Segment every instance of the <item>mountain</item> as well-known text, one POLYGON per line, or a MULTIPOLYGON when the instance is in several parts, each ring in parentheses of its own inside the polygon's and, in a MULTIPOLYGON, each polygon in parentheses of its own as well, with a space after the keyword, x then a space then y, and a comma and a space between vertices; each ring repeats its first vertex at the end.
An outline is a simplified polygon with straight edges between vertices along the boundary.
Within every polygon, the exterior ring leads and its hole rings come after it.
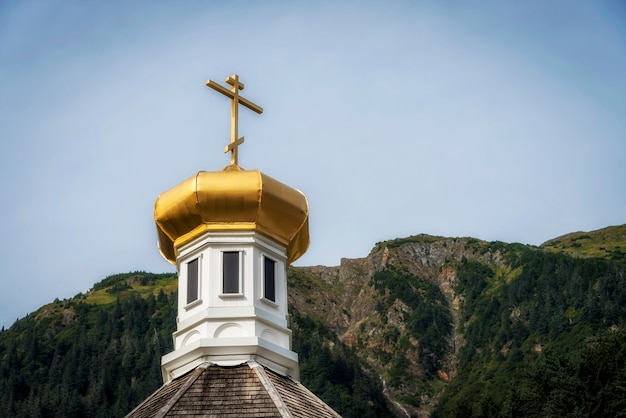
MULTIPOLYGON (((342 259, 339 266, 290 267, 289 289, 293 350, 299 353, 303 383, 345 417, 423 416, 444 417, 573 417, 626 416, 626 266, 622 251, 626 249, 626 225, 558 237, 539 246, 420 235, 377 243, 368 256, 360 259, 342 259)), ((48 304, 0 334, 0 403, 6 416, 31 417, 122 416, 161 384, 159 357, 172 349, 171 334, 175 328, 176 277, 136 272, 107 277, 86 294, 48 304)))
POLYGON ((579 257, 602 258, 619 262, 626 263, 626 230, 626 224, 619 226, 613 226, 590 232, 577 232, 564 235, 545 242, 541 247, 552 252, 563 252, 570 255, 579 257))

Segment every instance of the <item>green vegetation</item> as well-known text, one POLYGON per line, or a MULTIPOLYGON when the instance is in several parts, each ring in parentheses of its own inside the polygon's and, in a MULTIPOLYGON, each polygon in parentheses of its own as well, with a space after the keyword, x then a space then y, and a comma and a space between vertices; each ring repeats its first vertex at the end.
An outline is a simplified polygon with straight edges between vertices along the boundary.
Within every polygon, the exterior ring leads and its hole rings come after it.
MULTIPOLYGON (((538 247, 464 238, 442 238, 422 235, 379 243, 368 259, 348 260, 339 267, 289 268, 289 281, 294 351, 299 353, 302 383, 345 417, 377 417, 428 414, 433 417, 626 417, 626 263, 621 255, 626 248, 626 225, 564 236, 538 247)), ((3 417, 96 417, 123 416, 161 384, 160 357, 170 351, 176 316, 176 276, 134 272, 109 276, 84 295, 48 304, 0 333, 0 403, 3 417)))
POLYGON ((412 236, 404 238, 398 238, 391 240, 376 243, 375 249, 388 248, 396 248, 408 243, 431 243, 444 238, 440 237, 423 234, 418 235, 412 236))
MULTIPOLYGON (((0 401, 2 416, 21 417, 123 417, 162 384, 160 365, 161 356, 172 351, 172 334, 175 330, 176 306, 176 277, 169 274, 154 274, 142 272, 133 272, 111 276, 96 284, 90 292, 72 299, 48 304, 35 313, 19 321, 9 329, 0 333, 0 401)), ((293 346, 300 354, 302 382, 346 417, 391 417, 379 379, 363 365, 351 349, 344 344, 321 321, 300 314, 293 308, 293 346)))
MULTIPOLYGON (((154 292, 133 292, 123 284, 125 278, 118 277, 110 281, 108 290, 117 290, 107 293, 114 301, 105 305, 97 293, 106 289, 100 282, 95 292, 66 301, 57 301, 44 307, 37 312, 19 321, 8 330, 0 334, 0 403, 3 407, 3 415, 15 417, 107 417, 124 415, 162 384, 160 369, 160 357, 172 349, 171 334, 175 328, 176 306, 176 293, 167 294, 153 285, 154 292), (114 297, 115 292, 123 295, 114 297)), ((147 286, 153 275, 132 273, 146 280, 142 286, 147 286)), ((172 275, 161 275, 153 278, 164 279, 172 275)))
POLYGON ((382 392, 382 385, 373 372, 366 367, 353 351, 338 339, 336 334, 320 321, 302 315, 292 307, 293 316, 292 327, 294 332, 293 349, 298 352, 301 365, 301 381, 310 390, 315 393, 329 405, 345 417, 392 417, 382 392))
POLYGON ((589 258, 602 258, 624 264, 626 264, 626 224, 619 226, 613 226, 590 232, 580 232, 568 234, 548 241, 541 246, 548 251, 564 253, 574 256, 589 258))
POLYGON ((109 276, 100 282, 96 284, 83 300, 87 303, 96 304, 109 304, 115 302, 120 296, 123 297, 132 293, 145 297, 151 293, 155 295, 162 290, 166 293, 174 293, 177 289, 177 281, 176 276, 168 273, 161 274, 157 274, 142 272, 130 272, 109 276))
POLYGON ((373 286, 385 297, 380 299, 377 308, 381 316, 389 316, 396 301, 402 301, 406 307, 402 313, 406 330, 402 332, 395 328, 389 328, 384 337, 387 341, 394 343, 396 349, 390 360, 390 366, 386 372, 386 379, 393 387, 409 386, 414 393, 425 390, 431 385, 431 381, 437 377, 438 371, 444 368, 443 362, 448 352, 449 346, 448 342, 452 329, 452 320, 447 302, 439 287, 427 280, 418 278, 408 273, 407 269, 401 269, 391 266, 383 270, 376 272, 372 279, 373 286), (417 354, 418 362, 425 374, 421 380, 408 380, 406 371, 409 367, 405 352, 412 349, 417 344, 417 354), (411 337, 418 343, 411 345, 411 337))
POLYGON ((445 391, 434 416, 453 417, 618 416, 614 414, 604 414, 624 407, 624 350, 611 351, 606 348, 624 336, 626 313, 626 287, 624 269, 615 264, 599 259, 581 259, 516 245, 506 249, 507 269, 520 271, 512 279, 503 283, 497 280, 495 272, 484 264, 464 260, 457 267, 458 276, 457 291, 464 295, 459 330, 463 334, 464 344, 458 351, 458 374, 445 391), (590 375, 593 361, 595 370, 607 370, 602 377, 590 375))

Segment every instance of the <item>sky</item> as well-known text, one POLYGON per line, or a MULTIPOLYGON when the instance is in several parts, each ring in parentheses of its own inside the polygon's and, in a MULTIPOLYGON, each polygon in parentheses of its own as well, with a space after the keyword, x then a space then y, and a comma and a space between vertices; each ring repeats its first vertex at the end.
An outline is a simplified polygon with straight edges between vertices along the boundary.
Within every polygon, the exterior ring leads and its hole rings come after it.
POLYGON ((296 265, 338 265, 341 258, 365 257, 377 242, 421 233, 538 245, 560 235, 626 223, 626 4, 619 1, 554 0, 510 1, 186 1, 0 1, 0 230, 4 236, 0 245, 0 326, 7 326, 56 298, 64 299, 86 291, 108 275, 137 270, 156 272, 176 271, 157 251, 153 211, 156 196, 202 170, 218 171, 230 163, 222 148, 229 142, 230 101, 204 85, 209 78, 223 84, 226 77, 237 72, 246 88, 241 95, 264 108, 262 116, 241 107, 239 132, 246 140, 239 150, 240 167, 259 170, 305 193, 309 201, 311 246, 296 265))

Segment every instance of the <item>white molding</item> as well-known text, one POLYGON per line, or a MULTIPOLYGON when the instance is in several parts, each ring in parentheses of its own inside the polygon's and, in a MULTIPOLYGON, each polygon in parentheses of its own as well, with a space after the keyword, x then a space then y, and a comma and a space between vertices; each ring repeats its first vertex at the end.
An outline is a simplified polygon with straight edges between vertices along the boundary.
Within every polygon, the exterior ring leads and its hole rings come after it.
POLYGON ((204 322, 231 322, 235 318, 240 321, 247 320, 257 320, 267 325, 271 325, 285 333, 291 334, 291 330, 288 327, 288 322, 286 317, 283 318, 273 315, 269 312, 253 306, 245 307, 230 308, 226 307, 220 308, 210 308, 197 312, 191 317, 179 322, 177 329, 173 334, 175 338, 197 325, 204 322), (240 312, 236 316, 233 311, 236 309, 240 312))
POLYGON ((245 294, 243 293, 221 293, 217 296, 221 299, 243 299, 245 298, 245 294))
MULTIPOLYGON (((182 343, 182 345, 183 347, 187 345, 188 345, 190 339, 194 337, 196 335, 200 335, 200 332, 198 331, 192 331, 186 335, 182 343)), ((199 337, 198 339, 200 339, 199 337)))
POLYGON ((194 301, 184 306, 184 308, 187 312, 188 311, 202 304, 202 300, 203 299, 199 298, 194 301))
POLYGON ((298 354, 258 337, 243 337, 239 338, 207 339, 201 339, 162 357, 162 373, 165 384, 206 362, 224 366, 230 366, 240 364, 249 360, 254 360, 283 375, 288 375, 299 380, 298 354))
POLYGON ((178 248, 178 260, 184 258, 190 253, 204 250, 205 248, 215 244, 228 244, 237 245, 249 243, 255 243, 271 252, 275 253, 277 257, 286 258, 286 247, 255 231, 233 231, 229 232, 208 232, 185 244, 178 248))
POLYGON ((280 306, 279 304, 266 298, 263 296, 262 295, 259 299, 261 302, 273 308, 274 308, 278 309, 280 306))

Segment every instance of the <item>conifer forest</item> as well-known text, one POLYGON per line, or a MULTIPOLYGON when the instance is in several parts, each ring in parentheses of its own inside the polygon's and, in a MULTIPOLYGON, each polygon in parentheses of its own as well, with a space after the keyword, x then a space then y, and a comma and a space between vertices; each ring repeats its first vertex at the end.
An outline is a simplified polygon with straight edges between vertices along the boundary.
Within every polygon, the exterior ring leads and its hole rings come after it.
MULTIPOLYGON (((342 260, 339 266, 290 267, 288 284, 293 351, 299 353, 301 382, 344 417, 626 417, 626 225, 587 233, 570 234, 538 246, 421 235, 377 243, 366 258, 342 260)), ((176 326, 176 276, 133 271, 108 277, 85 293, 49 303, 0 332, 0 417, 122 417, 163 384, 160 367, 161 356, 172 350, 172 335, 176 326)))

